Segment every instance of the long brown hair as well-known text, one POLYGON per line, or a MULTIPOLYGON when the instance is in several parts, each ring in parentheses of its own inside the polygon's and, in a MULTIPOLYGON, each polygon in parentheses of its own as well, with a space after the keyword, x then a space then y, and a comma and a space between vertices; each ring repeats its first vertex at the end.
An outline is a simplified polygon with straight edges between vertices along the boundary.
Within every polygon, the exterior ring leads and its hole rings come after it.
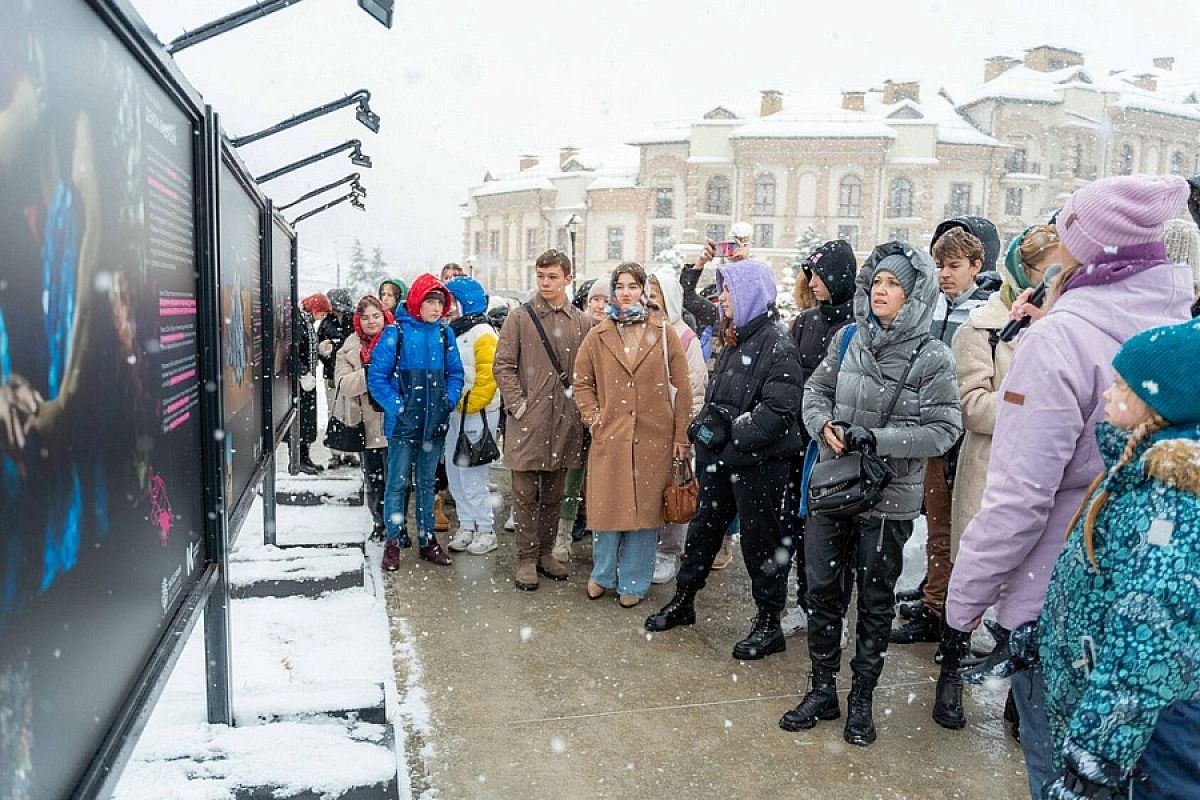
POLYGON ((1068 537, 1083 516, 1084 520, 1083 538, 1087 554, 1095 572, 1099 572, 1098 562, 1095 554, 1094 530, 1099 514, 1109 499, 1109 491, 1105 488, 1100 490, 1093 500, 1093 495, 1101 486, 1108 475, 1116 472, 1129 463, 1143 439, 1168 426, 1168 422, 1157 413, 1153 413, 1150 417, 1135 427, 1121 456, 1111 470, 1104 470, 1093 480, 1080 507, 1067 528, 1068 537))

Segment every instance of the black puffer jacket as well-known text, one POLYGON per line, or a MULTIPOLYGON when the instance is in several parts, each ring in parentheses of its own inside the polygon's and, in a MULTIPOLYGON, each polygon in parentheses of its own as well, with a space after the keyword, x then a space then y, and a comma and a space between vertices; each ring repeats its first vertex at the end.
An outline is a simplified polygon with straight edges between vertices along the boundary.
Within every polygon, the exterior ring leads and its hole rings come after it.
POLYGON ((318 351, 319 357, 324 367, 323 376, 328 380, 333 380, 336 355, 347 337, 354 333, 352 314, 343 314, 340 321, 337 314, 331 312, 325 316, 318 327, 316 336, 318 344, 322 341, 329 340, 334 344, 328 356, 318 351))
POLYGON ((717 327, 719 313, 716 305, 698 294, 696 290, 702 271, 685 265, 680 271, 679 279, 683 292, 683 307, 694 316, 697 326, 693 328, 698 331, 706 327, 717 327))
POLYGON ((830 301, 800 312, 793 321, 790 334, 797 347, 801 368, 800 384, 804 385, 825 356, 834 333, 853 318, 853 302, 855 293, 856 267, 853 251, 845 241, 834 240, 824 244, 809 257, 804 265, 806 274, 815 273, 830 293, 830 301))
POLYGON ((768 460, 792 458, 803 450, 799 419, 802 397, 799 359, 794 343, 769 312, 758 316, 736 331, 737 345, 723 349, 711 374, 704 407, 689 430, 689 436, 710 458, 734 468, 754 465, 768 460), (695 438, 695 430, 706 420, 731 422, 729 440, 719 453, 713 453, 695 438))

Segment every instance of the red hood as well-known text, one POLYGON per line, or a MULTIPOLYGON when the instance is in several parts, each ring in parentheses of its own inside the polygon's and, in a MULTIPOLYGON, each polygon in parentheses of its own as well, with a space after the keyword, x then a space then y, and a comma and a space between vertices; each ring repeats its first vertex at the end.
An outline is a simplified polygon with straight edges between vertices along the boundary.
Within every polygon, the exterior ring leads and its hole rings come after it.
POLYGON ((445 285, 434 275, 426 273, 417 277, 410 288, 405 300, 405 306, 412 318, 419 321, 421 307, 428 293, 434 290, 440 290, 446 299, 442 315, 444 317, 449 315, 453 306, 453 300, 445 285))

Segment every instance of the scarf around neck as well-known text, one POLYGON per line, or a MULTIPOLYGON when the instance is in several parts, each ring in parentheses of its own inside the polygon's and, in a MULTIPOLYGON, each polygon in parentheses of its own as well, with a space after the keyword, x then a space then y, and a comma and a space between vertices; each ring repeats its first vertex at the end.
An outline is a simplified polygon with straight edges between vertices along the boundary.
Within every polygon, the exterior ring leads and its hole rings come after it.
POLYGON ((607 316, 620 326, 646 321, 646 309, 643 303, 639 302, 627 308, 620 307, 615 304, 610 302, 606 309, 607 316))
POLYGON ((362 328, 359 316, 355 314, 353 318, 354 329, 360 340, 360 359, 365 369, 370 363, 373 350, 385 330, 395 322, 393 313, 385 309, 384 315, 385 325, 373 336, 368 338, 362 328))

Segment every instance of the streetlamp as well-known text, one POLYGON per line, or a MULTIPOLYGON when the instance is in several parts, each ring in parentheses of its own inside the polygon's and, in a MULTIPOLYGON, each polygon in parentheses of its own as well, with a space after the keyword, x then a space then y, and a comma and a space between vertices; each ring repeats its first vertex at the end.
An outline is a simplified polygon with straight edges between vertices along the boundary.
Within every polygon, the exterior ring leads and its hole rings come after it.
POLYGON ((575 212, 564 222, 568 232, 571 251, 572 275, 573 275, 572 284, 573 293, 576 287, 578 272, 578 265, 576 262, 576 240, 578 227, 582 222, 581 217, 575 212))
MULTIPOLYGON (((261 0, 254 5, 229 14, 185 33, 168 44, 167 52, 173 55, 182 50, 242 26, 247 23, 265 17, 301 1, 299 0, 261 0)), ((388 29, 392 26, 394 7, 394 0, 358 0, 359 7, 388 29)))
POLYGON ((368 196, 365 188, 359 183, 360 177, 359 173, 353 173, 340 179, 313 190, 303 195, 290 203, 276 207, 276 210, 281 212, 297 205, 322 193, 338 186, 350 183, 352 192, 363 197, 368 196))
POLYGON ((230 144, 236 148, 262 139, 350 105, 357 104, 356 119, 374 133, 378 133, 380 125, 380 117, 369 108, 370 92, 362 88, 352 94, 293 116, 269 127, 251 134, 230 139, 230 144))
POLYGON ((353 191, 347 194, 325 204, 302 214, 296 217, 291 223, 293 227, 304 220, 331 208, 343 202, 348 201, 354 208, 365 211, 365 206, 362 202, 359 195, 353 191))
POLYGON ((329 157, 345 150, 351 150, 350 160, 354 165, 370 169, 373 165, 370 158, 361 152, 361 140, 353 139, 335 147, 284 166, 255 178, 256 183, 261 184, 298 169, 329 157))

